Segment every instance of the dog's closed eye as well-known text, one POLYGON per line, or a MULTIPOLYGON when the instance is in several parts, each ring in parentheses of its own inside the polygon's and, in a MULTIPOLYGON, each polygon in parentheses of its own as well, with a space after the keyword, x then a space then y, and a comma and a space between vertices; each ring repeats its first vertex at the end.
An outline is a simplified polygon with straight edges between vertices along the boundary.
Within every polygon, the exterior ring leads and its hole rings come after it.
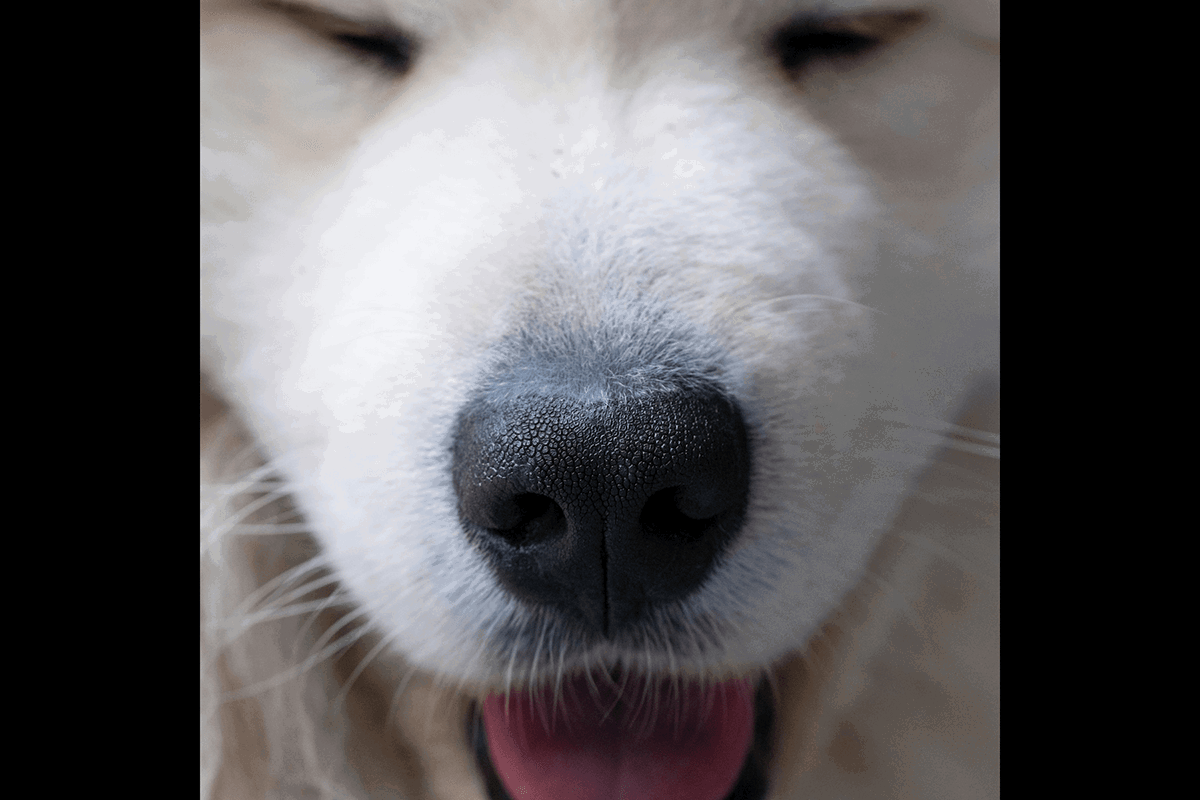
POLYGON ((404 74, 410 69, 416 50, 415 42, 407 35, 396 30, 384 28, 377 28, 354 32, 344 32, 335 34, 333 38, 349 49, 370 60, 376 62, 387 71, 398 74, 404 74))
POLYGON ((926 15, 918 11, 894 11, 832 16, 820 14, 805 14, 797 16, 776 31, 769 41, 769 48, 785 71, 794 76, 801 74, 808 67, 816 62, 850 63, 906 36, 918 28, 926 19, 926 15))
POLYGON ((284 14, 294 22, 336 44, 348 53, 357 56, 364 62, 394 76, 403 76, 412 68, 418 51, 418 42, 415 36, 388 23, 356 21, 304 6, 290 3, 268 3, 270 7, 284 14))

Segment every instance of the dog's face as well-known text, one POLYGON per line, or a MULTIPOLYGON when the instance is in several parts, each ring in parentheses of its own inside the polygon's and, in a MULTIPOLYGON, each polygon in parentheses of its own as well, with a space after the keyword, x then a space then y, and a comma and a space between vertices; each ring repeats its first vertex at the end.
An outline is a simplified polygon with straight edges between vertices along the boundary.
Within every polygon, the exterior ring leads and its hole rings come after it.
POLYGON ((871 11, 863 4, 787 2, 508 3, 318 0, 294 4, 203 4, 203 366, 295 488, 295 497, 342 582, 390 645, 414 665, 488 691, 610 670, 726 678, 751 674, 799 647, 858 578, 877 538, 970 382, 995 368, 994 131, 996 68, 986 13, 871 11))

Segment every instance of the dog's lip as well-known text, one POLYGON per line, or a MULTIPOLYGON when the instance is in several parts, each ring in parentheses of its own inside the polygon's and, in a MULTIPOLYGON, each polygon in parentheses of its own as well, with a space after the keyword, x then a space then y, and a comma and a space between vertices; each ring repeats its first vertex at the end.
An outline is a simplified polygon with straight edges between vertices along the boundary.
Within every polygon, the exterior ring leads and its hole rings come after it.
MULTIPOLYGON (((774 695, 770 680, 763 676, 758 680, 754 695, 754 727, 751 747, 732 789, 723 800, 762 800, 767 796, 773 752, 775 719, 774 695)), ((489 800, 513 800, 506 790, 492 763, 482 712, 482 701, 471 702, 468 718, 468 736, 489 800)))

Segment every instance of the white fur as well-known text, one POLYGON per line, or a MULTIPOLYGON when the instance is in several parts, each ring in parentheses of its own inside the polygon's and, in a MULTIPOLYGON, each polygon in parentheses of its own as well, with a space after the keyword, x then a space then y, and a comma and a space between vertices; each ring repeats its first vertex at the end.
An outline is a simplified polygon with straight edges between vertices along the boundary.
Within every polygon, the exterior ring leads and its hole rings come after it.
MULTIPOLYGON (((786 80, 760 49, 763 36, 809 2, 511 3, 320 0, 320 6, 350 17, 391 20, 425 41, 409 76, 386 78, 274 9, 230 0, 202 1, 202 396, 213 414, 202 427, 202 479, 211 487, 202 499, 202 795, 229 792, 231 708, 254 701, 275 781, 285 797, 325 780, 329 794, 366 793, 362 767, 343 766, 339 753, 357 733, 327 730, 332 700, 343 693, 334 671, 322 671, 324 644, 378 636, 369 664, 398 695, 431 675, 455 698, 601 661, 713 675, 765 670, 805 648, 863 576, 884 532, 939 448, 964 397, 997 374, 996 178, 997 32, 989 3, 951 3, 908 37, 852 66, 817 65, 801 85, 786 80), (692 653, 648 643, 637 652, 554 650, 529 663, 489 642, 496 626, 536 624, 498 585, 459 527, 448 464, 453 420, 506 336, 578 329, 627 331, 633 346, 657 354, 678 344, 713 368, 741 404, 757 438, 750 510, 743 535, 681 615, 725 623, 721 637, 692 653), (317 625, 272 576, 293 567, 297 586, 314 576, 304 565, 326 566, 338 583, 319 605, 371 623, 360 631, 317 625), (319 550, 268 515, 279 536, 254 536, 243 490, 262 490, 272 474, 319 550), (272 471, 233 457, 256 447, 272 471)), ((478 797, 465 767, 441 765, 404 790, 413 795, 478 797)), ((438 747, 457 753, 450 725, 438 747)), ((835 2, 827 10, 862 9, 866 2, 835 2)))

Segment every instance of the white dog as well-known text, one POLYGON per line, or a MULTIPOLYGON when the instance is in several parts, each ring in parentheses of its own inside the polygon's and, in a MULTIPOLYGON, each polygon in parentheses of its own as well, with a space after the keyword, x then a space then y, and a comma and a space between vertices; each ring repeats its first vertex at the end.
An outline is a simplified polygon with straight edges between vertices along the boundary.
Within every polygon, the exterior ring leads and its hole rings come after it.
POLYGON ((990 797, 998 795, 997 275, 998 19, 989 0, 907 5, 866 0, 202 0, 201 543, 201 797, 599 798, 990 797))

